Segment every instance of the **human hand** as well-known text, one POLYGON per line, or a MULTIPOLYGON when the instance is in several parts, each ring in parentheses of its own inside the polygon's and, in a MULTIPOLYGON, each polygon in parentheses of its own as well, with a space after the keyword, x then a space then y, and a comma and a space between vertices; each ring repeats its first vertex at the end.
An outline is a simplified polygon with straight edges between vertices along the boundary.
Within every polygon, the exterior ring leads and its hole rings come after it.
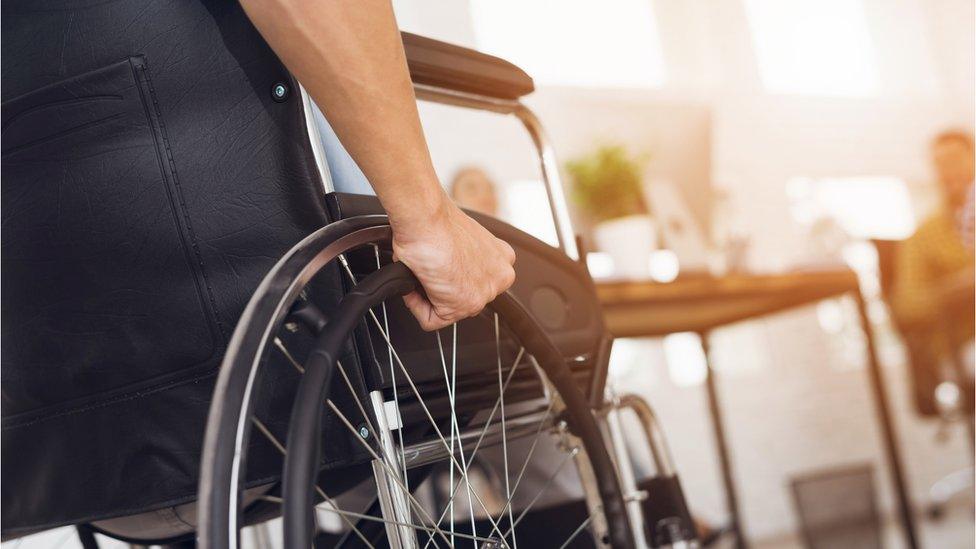
POLYGON ((410 268, 422 285, 424 292, 414 291, 404 297, 404 302, 424 330, 431 331, 448 326, 457 321, 476 315, 492 300, 511 286, 515 277, 514 269, 515 253, 509 244, 496 238, 445 197, 430 215, 426 215, 421 219, 390 219, 393 230, 393 249, 395 258, 410 268))

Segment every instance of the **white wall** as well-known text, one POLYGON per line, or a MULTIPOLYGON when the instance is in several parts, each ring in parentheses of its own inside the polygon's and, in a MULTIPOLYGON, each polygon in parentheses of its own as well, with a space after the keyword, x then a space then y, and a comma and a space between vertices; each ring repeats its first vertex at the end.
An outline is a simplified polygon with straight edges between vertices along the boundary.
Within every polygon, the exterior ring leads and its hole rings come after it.
MULTIPOLYGON (((667 128, 670 122, 645 117, 660 105, 705 105, 712 109, 711 169, 714 183, 731 189, 754 236, 754 266, 774 269, 788 263, 801 235, 788 217, 789 207, 783 185, 792 176, 887 175, 901 177, 920 188, 929 184, 924 145, 932 134, 948 126, 973 127, 973 2, 969 0, 864 0, 883 90, 878 98, 852 99, 770 95, 763 93, 743 7, 739 0, 653 0, 668 71, 668 84, 662 89, 644 91, 541 89, 526 101, 540 112, 562 159, 571 157, 603 138, 617 139, 640 151, 649 148, 648 127, 667 128), (601 105, 598 115, 588 115, 595 96, 601 105), (775 223, 777 233, 763 230, 775 223)), ((468 115, 459 116, 440 107, 424 107, 424 120, 441 176, 447 178, 459 165, 487 160, 500 178, 534 176, 536 163, 522 154, 526 142, 516 124, 497 121, 489 114, 475 124, 467 122, 468 115)), ((395 3, 402 28, 475 48, 477 45, 465 2, 402 0, 395 3)))
MULTIPOLYGON (((727 188, 738 208, 737 217, 751 238, 750 264, 758 270, 779 270, 794 263, 808 236, 791 217, 785 186, 790 177, 880 175, 904 178, 917 198, 933 195, 926 157, 927 139, 946 126, 974 127, 974 3, 970 0, 863 0, 877 62, 882 91, 876 97, 856 99, 767 95, 762 88, 743 7, 739 0, 653 0, 668 71, 668 83, 660 90, 601 93, 602 124, 582 114, 598 92, 542 89, 528 102, 539 110, 562 157, 572 156, 590 141, 608 134, 639 149, 647 145, 646 126, 661 121, 650 114, 665 105, 703 105, 711 110, 711 184, 727 188)), ((754 359, 760 367, 726 373, 721 382, 747 529, 753 537, 775 536, 795 526, 786 484, 788 476, 812 469, 859 461, 883 462, 863 362, 850 366, 835 352, 836 338, 823 332, 811 308, 717 332, 717 362, 754 359)), ((692 502, 701 515, 718 521, 724 513, 701 387, 677 387, 669 381, 658 342, 631 342, 631 359, 617 358, 630 384, 652 399, 667 427, 692 502)), ((915 417, 907 392, 905 365, 896 345, 887 347, 885 365, 914 497, 921 504, 930 482, 966 463, 961 431, 946 446, 934 444, 935 424, 915 417)), ((479 125, 477 143, 488 146, 473 153, 448 114, 425 115, 425 124, 442 176, 471 159, 487 163, 499 178, 528 177, 535 165, 515 125, 500 130, 479 125)), ((396 3, 401 22, 409 30, 477 47, 462 1, 403 0, 396 3)), ((892 504, 885 469, 876 477, 887 508, 892 504)), ((972 547, 971 534, 960 546, 972 547)))

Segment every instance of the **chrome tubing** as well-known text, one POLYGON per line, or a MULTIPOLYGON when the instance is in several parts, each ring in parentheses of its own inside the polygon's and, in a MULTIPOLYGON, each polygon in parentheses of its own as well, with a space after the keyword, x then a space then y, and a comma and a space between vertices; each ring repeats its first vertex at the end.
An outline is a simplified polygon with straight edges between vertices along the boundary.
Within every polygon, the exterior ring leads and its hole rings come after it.
POLYGON ((643 528, 644 520, 642 502, 648 495, 638 489, 633 466, 624 436, 621 424, 619 401, 615 399, 606 413, 606 419, 608 439, 617 468, 618 477, 624 496, 627 512, 633 526, 635 542, 638 547, 650 547, 643 528))
POLYGON ((671 476, 675 474, 675 469, 662 429, 655 413, 648 403, 642 398, 633 394, 626 394, 618 398, 618 408, 632 410, 638 418, 646 436, 657 471, 657 476, 671 476))
POLYGON ((403 469, 396 452, 396 444, 387 417, 382 391, 371 391, 370 397, 376 422, 376 429, 386 466, 377 462, 372 463, 376 480, 382 513, 387 520, 392 521, 386 525, 387 537, 392 549, 417 549, 418 541, 411 523, 410 509, 405 492, 401 487, 406 478, 397 482, 389 477, 397 475, 403 469))
POLYGON ((540 168, 560 249, 568 256, 576 261, 580 258, 572 223, 553 147, 538 118, 529 108, 519 101, 494 98, 477 94, 453 91, 415 83, 414 88, 417 99, 441 104, 512 115, 518 118, 529 134, 536 149, 540 164, 540 168))

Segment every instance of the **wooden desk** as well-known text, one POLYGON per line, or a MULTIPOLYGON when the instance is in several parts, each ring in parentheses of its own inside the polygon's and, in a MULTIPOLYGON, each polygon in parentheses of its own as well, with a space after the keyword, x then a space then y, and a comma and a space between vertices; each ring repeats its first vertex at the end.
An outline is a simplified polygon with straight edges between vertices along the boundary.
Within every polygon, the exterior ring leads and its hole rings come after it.
POLYGON ((608 328, 615 337, 637 337, 658 336, 685 331, 698 332, 812 303, 858 290, 858 280, 852 271, 842 270, 776 275, 735 275, 721 278, 695 279, 664 284, 647 282, 610 282, 597 284, 597 292, 603 307, 608 328))
POLYGON ((681 280, 666 284, 647 282, 610 282, 597 284, 597 293, 602 303, 608 328, 615 337, 656 337, 678 332, 696 332, 700 334, 708 366, 705 379, 711 417, 732 529, 740 549, 748 546, 742 532, 737 496, 718 394, 708 346, 708 332, 721 326, 774 313, 844 295, 851 295, 856 299, 862 327, 866 337, 869 379, 883 438, 892 482, 898 502, 901 521, 908 547, 918 548, 911 503, 907 492, 899 446, 891 415, 889 401, 877 357, 874 336, 855 273, 848 270, 801 272, 778 275, 733 275, 725 277, 681 280))

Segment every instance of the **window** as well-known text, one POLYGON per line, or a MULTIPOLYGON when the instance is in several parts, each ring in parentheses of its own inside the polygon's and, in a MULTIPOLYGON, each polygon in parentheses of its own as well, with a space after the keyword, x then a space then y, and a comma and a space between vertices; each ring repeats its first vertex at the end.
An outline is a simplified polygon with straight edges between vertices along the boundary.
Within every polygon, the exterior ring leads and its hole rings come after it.
POLYGON ((763 86, 771 93, 849 96, 867 96, 877 93, 879 85, 874 53, 862 4, 860 0, 744 0, 763 86))
POLYGON ((507 222, 541 240, 553 246, 558 246, 558 238, 551 215, 545 184, 540 180, 514 180, 505 182, 502 188, 502 216, 507 222))
POLYGON ((892 177, 856 177, 816 178, 797 177, 790 180, 786 187, 791 200, 793 217, 800 223, 811 226, 823 219, 830 219, 842 228, 847 235, 861 239, 905 239, 915 231, 915 221, 909 192, 904 180, 892 177))
POLYGON ((610 0, 599 2, 588 0, 471 0, 472 18, 479 49, 512 62, 524 69, 540 84, 587 87, 643 88, 660 86, 666 77, 651 0, 610 0))
POLYGON ((700 336, 692 332, 673 333, 664 337, 663 345, 669 376, 673 383, 679 387, 695 386, 703 383, 707 375, 707 360, 702 347, 700 336))

